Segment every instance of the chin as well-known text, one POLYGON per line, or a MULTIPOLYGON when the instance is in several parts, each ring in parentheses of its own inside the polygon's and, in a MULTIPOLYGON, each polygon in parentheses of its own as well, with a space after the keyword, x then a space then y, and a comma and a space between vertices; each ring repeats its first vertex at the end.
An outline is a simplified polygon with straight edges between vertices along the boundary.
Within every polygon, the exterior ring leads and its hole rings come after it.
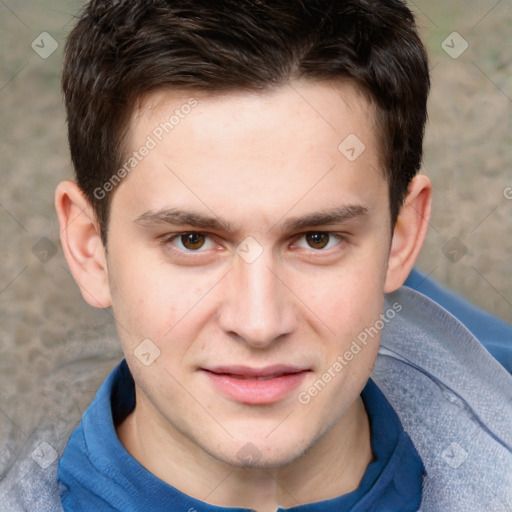
POLYGON ((254 441, 256 442, 247 441, 238 448, 233 451, 232 447, 221 452, 207 450, 214 458, 232 467, 243 469, 255 469, 266 470, 284 467, 292 463, 303 455, 307 451, 311 444, 305 444, 303 438, 293 443, 289 446, 283 446, 282 442, 278 441, 279 446, 275 445, 270 445, 266 439, 266 445, 260 449, 263 442, 254 441))

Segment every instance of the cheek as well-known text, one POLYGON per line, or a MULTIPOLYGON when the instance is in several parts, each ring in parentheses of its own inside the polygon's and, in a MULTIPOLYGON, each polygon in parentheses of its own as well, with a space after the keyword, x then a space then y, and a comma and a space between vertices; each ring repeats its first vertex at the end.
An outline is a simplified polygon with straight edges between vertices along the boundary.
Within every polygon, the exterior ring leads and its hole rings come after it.
POLYGON ((134 349, 143 339, 158 340, 165 325, 169 323, 169 318, 173 313, 173 306, 164 302, 167 288, 166 284, 157 279, 157 273, 152 266, 148 264, 130 250, 129 254, 117 251, 114 246, 110 252, 109 263, 109 282, 111 291, 113 312, 118 327, 118 331, 125 353, 134 349))
MULTIPOLYGON (((322 296, 318 294, 316 307, 323 311, 323 320, 329 327, 331 332, 324 340, 325 357, 318 377, 326 386, 326 390, 315 404, 320 410, 328 403, 338 403, 341 408, 343 404, 338 400, 342 395, 349 401, 344 405, 349 406, 351 398, 358 395, 371 373, 376 359, 383 324, 380 319, 383 307, 383 291, 384 273, 383 269, 372 272, 367 271, 370 267, 363 266, 346 271, 329 281, 328 291, 322 296)), ((332 408, 333 419, 340 412, 340 408, 332 408)))
POLYGON ((164 357, 166 352, 175 352, 180 350, 179 345, 187 345, 187 340, 192 339, 201 326, 205 308, 208 304, 208 292, 215 283, 215 276, 205 276, 200 283, 189 272, 177 270, 172 273, 168 267, 157 263, 145 264, 140 259, 129 261, 125 258, 117 262, 113 261, 113 271, 110 275, 114 315, 119 326, 118 330, 124 349, 132 349, 144 339, 149 338, 158 346, 164 357), (172 351, 166 350, 172 346, 172 351))
POLYGON ((361 330, 374 324, 381 313, 383 302, 383 290, 385 275, 385 265, 376 265, 375 261, 365 262, 362 258, 360 263, 346 266, 335 272, 318 275, 316 279, 305 276, 302 280, 302 288, 306 298, 305 303, 324 322, 331 332, 334 331, 337 338, 346 340, 357 335, 361 330), (309 289, 309 295, 305 292, 309 289))

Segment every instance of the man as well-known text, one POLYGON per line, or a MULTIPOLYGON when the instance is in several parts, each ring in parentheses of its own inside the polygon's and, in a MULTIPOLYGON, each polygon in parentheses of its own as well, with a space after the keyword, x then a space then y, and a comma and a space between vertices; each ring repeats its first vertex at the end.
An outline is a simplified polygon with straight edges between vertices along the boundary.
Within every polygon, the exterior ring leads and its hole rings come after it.
POLYGON ((78 181, 60 183, 55 194, 65 256, 86 301, 95 307, 112 308, 126 360, 108 377, 71 438, 59 464, 60 501, 64 510, 298 510, 507 510, 511 502, 511 378, 456 319, 423 296, 403 287, 423 243, 430 212, 432 184, 419 172, 429 83, 427 60, 411 14, 402 2, 350 1, 265 2, 255 1, 91 1, 69 37, 63 76, 71 153, 78 181))

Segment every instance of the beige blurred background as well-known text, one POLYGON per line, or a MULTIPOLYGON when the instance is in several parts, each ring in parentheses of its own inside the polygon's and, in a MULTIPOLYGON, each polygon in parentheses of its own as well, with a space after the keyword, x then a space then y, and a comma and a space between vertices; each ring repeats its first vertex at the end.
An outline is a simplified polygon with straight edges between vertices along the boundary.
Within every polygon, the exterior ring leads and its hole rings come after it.
MULTIPOLYGON (((1 69, 0 74, 0 236, 0 477, 33 431, 43 423, 55 429, 60 425, 72 428, 104 377, 121 357, 110 310, 95 310, 84 302, 69 273, 60 246, 58 228, 53 205, 53 192, 58 180, 73 177, 66 141, 65 117, 59 89, 62 49, 81 2, 66 0, 0 0, 1 69)), ((512 322, 512 281, 510 269, 512 258, 512 174, 511 170, 512 104, 512 2, 508 0, 423 1, 410 2, 430 53, 433 82, 424 171, 432 178, 435 190, 434 212, 427 240, 418 264, 421 270, 495 315, 512 322)), ((63 446, 55 441, 57 451, 63 446)))

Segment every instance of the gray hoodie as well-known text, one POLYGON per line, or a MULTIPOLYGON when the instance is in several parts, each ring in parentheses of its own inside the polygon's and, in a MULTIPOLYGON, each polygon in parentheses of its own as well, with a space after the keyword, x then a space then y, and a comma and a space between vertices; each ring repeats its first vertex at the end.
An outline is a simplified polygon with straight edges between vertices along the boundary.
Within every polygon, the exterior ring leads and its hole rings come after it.
MULTIPOLYGON (((423 461, 427 473, 424 483, 421 512, 512 512, 512 377, 455 317, 426 297, 406 287, 386 296, 385 310, 398 312, 383 323, 379 353, 372 377, 394 408, 423 461)), ((0 511, 54 512, 62 511, 56 479, 58 456, 63 450, 73 425, 66 424, 57 429, 55 424, 38 431, 25 444, 16 463, 0 482, 0 511)), ((372 330, 366 342, 371 344, 374 334, 372 330)))

